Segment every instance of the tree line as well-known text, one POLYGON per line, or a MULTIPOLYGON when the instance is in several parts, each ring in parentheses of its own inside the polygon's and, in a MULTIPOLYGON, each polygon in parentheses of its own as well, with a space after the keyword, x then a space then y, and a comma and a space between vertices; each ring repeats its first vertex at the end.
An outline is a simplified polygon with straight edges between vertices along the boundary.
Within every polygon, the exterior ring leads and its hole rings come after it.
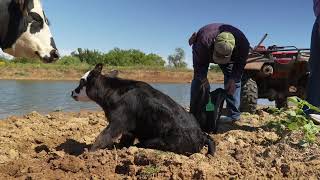
MULTIPOLYGON (((96 50, 92 50, 79 48, 67 56, 64 56, 57 61, 56 64, 67 65, 72 65, 79 64, 83 63, 91 65, 95 65, 98 63, 102 63, 109 66, 121 66, 125 67, 140 66, 160 67, 179 68, 187 68, 187 64, 185 61, 185 51, 181 48, 176 48, 172 54, 167 57, 168 63, 162 57, 158 55, 153 53, 147 54, 139 50, 135 49, 130 49, 126 50, 118 48, 115 48, 106 53, 96 50)), ((5 61, 0 59, 0 65, 5 62, 18 63, 29 63, 36 64, 41 63, 39 59, 20 58, 16 58, 10 61, 5 61)), ((210 65, 209 70, 216 72, 221 72, 220 68, 216 65, 210 65)))
MULTIPOLYGON (((166 61, 162 57, 158 55, 153 53, 147 54, 139 50, 135 49, 123 50, 125 49, 115 48, 106 53, 103 53, 97 50, 93 50, 78 48, 76 51, 72 52, 70 56, 64 56, 59 60, 61 64, 67 64, 86 63, 92 65, 94 65, 98 63, 102 63, 111 66, 145 66, 166 67, 166 61)), ((168 56, 168 64, 167 66, 175 68, 186 68, 187 64, 185 61, 185 54, 184 50, 180 48, 176 48, 174 53, 168 56)))

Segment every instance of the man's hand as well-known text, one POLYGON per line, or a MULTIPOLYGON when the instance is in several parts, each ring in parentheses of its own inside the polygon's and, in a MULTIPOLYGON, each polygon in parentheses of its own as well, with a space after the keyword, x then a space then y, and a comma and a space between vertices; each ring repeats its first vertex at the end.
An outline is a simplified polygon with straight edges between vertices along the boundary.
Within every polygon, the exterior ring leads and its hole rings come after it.
POLYGON ((190 37, 188 42, 191 47, 195 42, 197 38, 197 34, 198 33, 194 32, 191 37, 190 37))
POLYGON ((236 88, 235 81, 233 79, 229 79, 225 87, 225 89, 229 95, 233 95, 235 92, 236 88))

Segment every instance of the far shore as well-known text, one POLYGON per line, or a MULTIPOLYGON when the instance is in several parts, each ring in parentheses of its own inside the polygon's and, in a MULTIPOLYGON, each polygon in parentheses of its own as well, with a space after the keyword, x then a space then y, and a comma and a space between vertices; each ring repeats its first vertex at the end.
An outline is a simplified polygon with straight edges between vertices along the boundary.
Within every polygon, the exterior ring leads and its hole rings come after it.
MULTIPOLYGON (((43 65, 30 65, 26 65, 10 66, 0 66, 0 80, 47 80, 78 81, 81 76, 88 70, 88 67, 67 66, 43 65)), ((106 68, 103 72, 106 73, 113 69, 119 70, 119 77, 121 78, 130 79, 152 83, 191 83, 193 76, 193 70, 185 69, 169 69, 149 68, 149 69, 145 67, 141 68, 137 67, 137 68, 132 67, 128 68, 118 67, 120 68, 114 67, 110 68, 106 68)), ((208 77, 210 83, 223 83, 223 74, 220 72, 209 72, 208 77)))

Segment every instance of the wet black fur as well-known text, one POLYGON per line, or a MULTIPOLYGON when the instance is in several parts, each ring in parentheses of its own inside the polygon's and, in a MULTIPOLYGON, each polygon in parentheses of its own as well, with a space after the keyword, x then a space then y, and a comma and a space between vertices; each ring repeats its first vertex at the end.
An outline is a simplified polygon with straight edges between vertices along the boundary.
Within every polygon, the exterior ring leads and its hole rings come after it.
POLYGON ((94 101, 102 107, 109 122, 108 127, 104 130, 102 134, 108 134, 108 137, 115 138, 121 134, 123 135, 121 141, 128 145, 133 145, 134 138, 138 138, 139 142, 138 146, 146 148, 151 148, 185 154, 195 153, 200 151, 204 145, 208 145, 208 153, 214 154, 214 145, 212 139, 203 132, 200 127, 195 118, 182 107, 168 96, 150 86, 150 85, 144 82, 109 77, 101 75, 102 65, 98 64, 95 68, 89 75, 85 84, 88 97, 94 101))
POLYGON ((195 91, 196 96, 193 99, 191 103, 190 112, 192 113, 199 123, 202 130, 208 133, 217 133, 217 132, 219 125, 219 121, 221 114, 223 106, 223 104, 227 96, 227 94, 225 90, 221 88, 219 88, 211 92, 210 93, 209 91, 209 83, 207 79, 202 80, 204 81, 199 81, 194 83, 199 83, 198 87, 195 91), (206 110, 206 105, 207 105, 209 101, 209 92, 211 98, 211 102, 213 103, 215 108, 214 111, 209 111, 208 113, 206 110))

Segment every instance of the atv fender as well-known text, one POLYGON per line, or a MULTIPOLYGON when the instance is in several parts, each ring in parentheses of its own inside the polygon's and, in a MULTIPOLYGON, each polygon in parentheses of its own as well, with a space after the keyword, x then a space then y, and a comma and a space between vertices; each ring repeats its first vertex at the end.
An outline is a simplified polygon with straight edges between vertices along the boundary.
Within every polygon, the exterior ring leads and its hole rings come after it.
POLYGON ((252 63, 247 63, 245 67, 245 70, 255 70, 260 71, 262 67, 264 64, 264 62, 250 62, 252 63))

